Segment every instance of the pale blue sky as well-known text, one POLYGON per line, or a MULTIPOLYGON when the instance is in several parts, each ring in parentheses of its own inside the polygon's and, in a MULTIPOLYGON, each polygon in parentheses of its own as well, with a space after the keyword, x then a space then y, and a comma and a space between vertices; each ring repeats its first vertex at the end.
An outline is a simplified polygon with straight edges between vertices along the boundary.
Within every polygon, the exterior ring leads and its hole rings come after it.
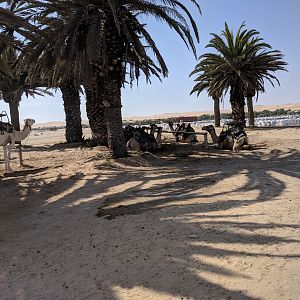
MULTIPOLYGON (((249 1, 233 0, 199 0, 203 16, 199 16, 193 8, 195 18, 199 27, 200 37, 200 43, 197 47, 198 56, 206 52, 205 46, 210 38, 210 33, 220 33, 224 26, 225 20, 234 31, 245 21, 248 29, 257 29, 266 42, 271 44, 273 48, 282 51, 288 64, 288 72, 278 72, 277 75, 281 83, 280 87, 267 86, 267 93, 259 95, 258 104, 279 104, 300 102, 300 86, 299 82, 300 76, 300 41, 298 37, 300 28, 300 0, 253 0, 249 1)), ((149 19, 148 27, 167 63, 170 72, 169 77, 160 82, 154 78, 151 85, 147 85, 144 80, 140 80, 139 85, 134 85, 132 89, 128 86, 122 91, 123 116, 158 114, 168 112, 180 112, 212 110, 212 101, 204 94, 199 97, 189 95, 193 85, 193 79, 188 77, 197 62, 192 53, 186 49, 180 38, 166 26, 149 19)), ((54 121, 64 121, 64 115, 61 96, 58 92, 55 97, 38 97, 34 99, 23 99, 20 106, 21 118, 28 117, 35 118, 37 122, 54 121)), ((0 100, 0 111, 8 109, 4 102, 0 100)), ((83 98, 82 109, 82 118, 86 119, 85 107, 83 98)), ((225 99, 225 107, 228 107, 228 99, 225 99)))

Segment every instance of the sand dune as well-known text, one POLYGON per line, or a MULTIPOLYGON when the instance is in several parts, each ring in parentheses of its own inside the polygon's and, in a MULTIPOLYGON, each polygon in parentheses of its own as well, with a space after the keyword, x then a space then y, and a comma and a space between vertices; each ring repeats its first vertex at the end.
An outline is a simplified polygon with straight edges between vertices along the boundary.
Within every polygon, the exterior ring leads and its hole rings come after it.
MULTIPOLYGON (((194 112, 190 112, 170 113, 167 112, 165 113, 153 115, 135 116, 125 116, 123 117, 124 121, 134 120, 137 121, 147 119, 162 119, 178 117, 183 116, 199 116, 205 114, 211 114, 214 112, 210 111, 198 111, 194 112)), ((274 110, 284 108, 284 109, 299 110, 300 112, 300 103, 290 103, 292 104, 276 105, 270 106, 260 105, 256 105, 255 108, 256 111, 269 110, 273 111, 274 110)), ((44 123, 38 123, 34 124, 33 128, 38 128, 55 126, 58 127, 65 126, 65 122, 46 122, 44 123)), ((230 110, 222 110, 222 112, 230 112, 230 110)), ((88 120, 84 120, 83 123, 88 124, 88 120)))
MULTIPOLYGON (((199 116, 205 114, 213 114, 213 111, 196 111, 194 112, 190 112, 170 113, 166 112, 166 113, 151 115, 124 117, 125 120, 134 120, 153 119, 161 119, 178 117, 183 116, 199 116)), ((300 112, 300 103, 289 103, 291 104, 277 105, 268 106, 264 105, 254 105, 254 110, 257 111, 267 110, 274 111, 274 110, 283 108, 286 110, 290 109, 293 110, 299 110, 300 112)), ((230 112, 230 109, 221 109, 221 113, 226 113, 230 112)), ((247 107, 245 107, 246 112, 247 111, 247 107)))

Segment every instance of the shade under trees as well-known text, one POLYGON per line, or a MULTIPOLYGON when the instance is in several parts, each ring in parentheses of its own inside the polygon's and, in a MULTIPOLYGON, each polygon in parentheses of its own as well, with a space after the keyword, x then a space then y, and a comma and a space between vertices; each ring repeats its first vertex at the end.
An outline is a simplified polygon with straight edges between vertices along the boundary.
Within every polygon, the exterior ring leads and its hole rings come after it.
MULTIPOLYGON (((121 106, 121 88, 126 81, 131 82, 143 74, 148 81, 151 76, 164 77, 168 75, 168 70, 164 60, 146 27, 145 20, 141 21, 141 17, 152 16, 157 20, 165 23, 177 33, 187 46, 195 55, 196 51, 193 36, 198 40, 198 32, 196 24, 187 7, 179 1, 172 0, 166 1, 144 1, 134 0, 115 1, 69 0, 61 1, 49 0, 47 1, 27 1, 23 12, 35 19, 37 23, 43 30, 45 36, 37 42, 30 43, 26 49, 30 56, 24 55, 23 65, 28 67, 29 77, 38 74, 48 79, 51 86, 58 86, 71 75, 75 86, 83 84, 86 90, 88 115, 97 122, 97 116, 104 116, 107 130, 107 143, 112 152, 113 156, 120 157, 127 155, 122 127, 121 106), (102 110, 103 114, 92 114, 102 110), (53 36, 57 37, 54 41, 53 36)), ((199 6, 195 0, 189 0, 194 5, 200 13, 199 6)))

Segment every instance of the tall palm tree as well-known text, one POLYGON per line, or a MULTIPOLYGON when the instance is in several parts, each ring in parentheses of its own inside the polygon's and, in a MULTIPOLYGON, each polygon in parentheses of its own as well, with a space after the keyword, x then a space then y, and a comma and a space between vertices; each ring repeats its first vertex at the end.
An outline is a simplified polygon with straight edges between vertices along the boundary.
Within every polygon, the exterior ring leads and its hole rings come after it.
POLYGON ((15 129, 16 130, 20 130, 19 117, 19 104, 21 100, 22 95, 31 96, 39 95, 41 96, 45 94, 52 95, 50 92, 44 89, 36 87, 32 88, 26 84, 26 72, 23 72, 17 68, 19 57, 20 52, 15 49, 11 47, 6 47, 2 52, 0 56, 0 61, 2 61, 6 66, 10 75, 8 76, 0 74, 0 99, 2 99, 9 104, 11 119, 11 121, 15 129))
MULTIPOLYGON (((79 89, 76 87, 71 79, 60 82, 59 87, 62 93, 63 103, 66 119, 66 130, 65 135, 67 143, 80 142, 83 140, 83 136, 81 120, 80 103, 80 98, 79 89)), ((51 86, 47 77, 46 74, 42 74, 34 73, 30 80, 26 77, 26 82, 30 81, 30 86, 35 89, 39 87, 46 87, 47 89, 52 87, 57 88, 56 86, 51 86)), ((26 70, 27 77, 28 77, 27 66, 23 66, 19 61, 16 67, 22 70, 26 70)), ((27 40, 27 43, 37 45, 42 39, 34 39, 32 40, 27 40)), ((49 66, 49 70, 51 70, 51 63, 54 62, 49 60, 49 56, 47 56, 46 59, 47 66, 49 66)), ((15 5, 20 1, 16 1, 11 5, 11 9, 15 8, 14 3, 15 5)), ((23 57, 27 53, 20 53, 20 56, 23 57)), ((45 35, 42 35, 44 39, 50 35, 45 35)), ((11 95, 11 97, 17 97, 12 95, 11 95)), ((42 32, 46 34, 46 31, 42 32)), ((14 106, 14 112, 16 109, 14 106)))
MULTIPOLYGON (((130 82, 140 77, 142 72, 148 81, 152 75, 165 77, 168 73, 167 67, 155 43, 142 20, 145 16, 153 16, 158 20, 164 22, 172 28, 192 51, 196 53, 192 31, 198 41, 198 31, 194 20, 186 6, 177 0, 162 0, 158 1, 150 0, 125 0, 121 1, 111 0, 67 0, 63 1, 53 0, 38 1, 28 0, 28 8, 41 9, 36 18, 43 26, 53 26, 57 38, 52 48, 55 61, 54 68, 54 80, 60 80, 66 74, 72 73, 78 85, 82 83, 88 87, 92 87, 89 92, 93 92, 93 101, 86 104, 91 107, 90 112, 97 111, 102 107, 106 121, 108 145, 114 156, 121 157, 127 155, 122 127, 121 106, 121 89, 128 75, 130 82)), ((40 42, 33 50, 35 66, 32 70, 42 68, 41 60, 47 44, 42 47, 40 42)), ((196 0, 190 0, 190 2, 200 10, 196 0)))
MULTIPOLYGON (((14 12, 19 6, 21 0, 6 0, 4 1, 0 1, 0 4, 4 3, 5 7, 0 6, 0 23, 1 27, 0 34, 0 97, 9 104, 12 124, 16 130, 20 130, 19 117, 19 104, 23 92, 31 94, 33 91, 24 86, 24 72, 17 69, 18 53, 23 50, 24 45, 20 38, 26 38, 34 40, 38 40, 41 36, 42 32, 20 16, 17 16, 14 12), (13 34, 17 32, 19 36, 19 39, 13 34)), ((33 93, 39 93, 37 90, 33 93)))
MULTIPOLYGON (((247 91, 253 90, 258 93, 266 91, 264 85, 266 79, 273 85, 273 81, 279 82, 273 73, 279 70, 285 70, 286 63, 282 60, 283 56, 279 50, 268 50, 272 48, 259 37, 259 32, 253 29, 249 30, 245 29, 245 24, 243 23, 238 30, 235 36, 229 29, 225 22, 225 28, 220 36, 216 34, 212 34, 212 38, 206 47, 214 49, 217 53, 207 53, 201 56, 192 74, 199 74, 195 81, 203 81, 203 76, 209 79, 209 84, 206 88, 211 95, 216 93, 223 94, 230 92, 230 101, 232 109, 232 115, 234 120, 239 123, 245 125, 245 114, 244 110, 245 102, 244 96, 247 91)), ((193 91, 199 88, 198 82, 193 91)), ((199 93, 203 90, 200 85, 199 93)))
POLYGON ((213 65, 203 63, 203 64, 197 66, 197 68, 189 75, 191 76, 197 73, 198 75, 196 79, 194 80, 196 83, 192 90, 190 94, 197 93, 198 97, 202 91, 205 90, 207 91, 209 96, 213 99, 214 105, 214 115, 215 125, 216 127, 220 127, 220 121, 221 117, 220 110, 220 100, 222 95, 219 91, 213 90, 210 89, 211 81, 211 77, 210 72, 213 71, 214 67, 213 65), (212 68, 212 70, 209 69, 212 68))

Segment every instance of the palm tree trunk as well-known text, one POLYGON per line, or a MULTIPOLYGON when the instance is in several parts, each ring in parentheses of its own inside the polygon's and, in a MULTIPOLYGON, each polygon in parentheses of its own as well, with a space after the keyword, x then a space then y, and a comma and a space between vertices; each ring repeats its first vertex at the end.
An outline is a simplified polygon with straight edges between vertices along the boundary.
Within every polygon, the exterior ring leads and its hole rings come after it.
POLYGON ((215 127, 220 127, 220 99, 216 97, 214 99, 213 97, 214 103, 214 113, 215 123, 215 127))
POLYGON ((72 83, 68 82, 63 84, 60 88, 61 89, 64 107, 66 119, 66 133, 65 131, 66 141, 69 143, 79 142, 83 141, 83 136, 81 120, 80 101, 80 97, 79 92, 72 83))
POLYGON ((104 90, 104 102, 106 106, 105 111, 105 116, 107 125, 108 145, 113 157, 123 157, 127 156, 127 151, 125 143, 125 139, 123 131, 122 123, 121 106, 121 84, 119 80, 111 78, 106 82, 104 90))
POLYGON ((101 94, 102 103, 105 107, 105 117, 107 128, 107 136, 108 146, 113 157, 123 157, 127 156, 127 152, 122 124, 121 103, 121 90, 124 72, 124 65, 122 62, 122 58, 126 50, 124 43, 120 35, 115 23, 113 14, 107 15, 107 19, 105 21, 105 39, 107 50, 107 65, 102 75, 98 73, 97 85, 101 94))
MULTIPOLYGON (((4 97, 4 101, 8 103, 9 105, 10 110, 11 122, 13 126, 16 131, 20 131, 19 104, 21 100, 22 93, 21 92, 17 92, 6 97, 4 97)), ((20 166, 23 166, 22 147, 21 141, 16 141, 15 143, 19 145, 18 147, 19 159, 20 166)))
POLYGON ((15 94, 11 94, 7 99, 6 97, 5 102, 8 102, 9 104, 11 120, 11 122, 13 126, 16 131, 20 131, 20 127, 19 112, 19 103, 21 100, 21 93, 17 93, 15 94))
POLYGON ((234 121, 239 124, 245 127, 246 124, 245 119, 245 109, 244 111, 245 101, 244 96, 239 86, 239 83, 236 84, 232 86, 231 85, 230 96, 230 100, 232 111, 232 116, 234 121))
POLYGON ((254 113, 253 105, 253 101, 252 97, 247 97, 247 103, 248 111, 248 115, 249 127, 253 128, 255 126, 254 113))
POLYGON ((96 145, 108 146, 107 139, 107 128, 104 111, 104 106, 100 94, 93 92, 97 88, 93 89, 85 85, 86 103, 86 110, 88 119, 92 134, 92 139, 98 144, 96 145))

